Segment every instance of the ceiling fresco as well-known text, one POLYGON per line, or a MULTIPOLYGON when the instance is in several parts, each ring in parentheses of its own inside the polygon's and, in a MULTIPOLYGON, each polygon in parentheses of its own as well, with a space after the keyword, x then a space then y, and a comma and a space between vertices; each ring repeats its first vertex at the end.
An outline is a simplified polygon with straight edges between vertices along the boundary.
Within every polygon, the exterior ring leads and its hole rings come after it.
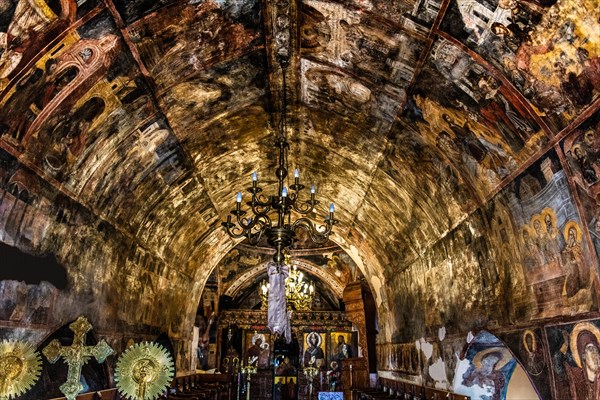
MULTIPOLYGON (((159 1, 139 0, 0 0, 0 241, 35 255, 53 254, 68 273, 68 288, 55 291, 5 285, 0 288, 8 296, 20 289, 33 305, 42 294, 54 302, 36 321, 68 320, 74 316, 67 304, 82 302, 86 311, 105 306, 106 314, 92 311, 98 327, 114 333, 119 327, 147 335, 166 331, 178 340, 190 330, 205 282, 212 286, 215 267, 232 270, 222 276, 227 285, 243 274, 240 244, 227 236, 219 224, 233 207, 236 192, 251 185, 251 173, 257 170, 263 189, 275 191, 273 142, 279 127, 283 78, 277 59, 282 43, 291 56, 286 77, 290 169, 299 167, 303 183, 316 183, 320 203, 311 218, 321 222, 331 201, 336 204, 335 252, 350 267, 329 273, 326 259, 308 259, 342 285, 358 269, 370 286, 379 307, 380 343, 406 345, 443 327, 455 335, 487 325, 510 327, 598 311, 598 257, 600 253, 600 49, 598 5, 592 0, 427 0, 409 1, 359 0, 302 1, 214 0, 159 1), (283 8, 291 19, 280 18, 283 8)), ((27 319, 25 312, 6 313, 10 321, 27 319)))

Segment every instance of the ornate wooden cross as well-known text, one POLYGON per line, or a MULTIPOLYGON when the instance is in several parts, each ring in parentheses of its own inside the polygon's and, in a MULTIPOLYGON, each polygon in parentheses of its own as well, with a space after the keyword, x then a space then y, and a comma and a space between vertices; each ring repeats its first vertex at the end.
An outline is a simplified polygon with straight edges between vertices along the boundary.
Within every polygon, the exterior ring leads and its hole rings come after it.
POLYGON ((41 351, 51 364, 55 363, 60 357, 64 357, 64 361, 68 366, 68 374, 66 382, 60 386, 61 392, 65 395, 68 400, 75 400, 76 396, 84 389, 80 381, 81 372, 83 365, 87 363, 92 355, 100 363, 104 362, 105 358, 114 353, 114 351, 103 338, 96 346, 85 346, 85 340, 87 332, 91 330, 92 326, 84 316, 80 316, 77 320, 68 326, 74 333, 73 342, 71 346, 62 346, 60 342, 56 339, 51 342, 41 351))

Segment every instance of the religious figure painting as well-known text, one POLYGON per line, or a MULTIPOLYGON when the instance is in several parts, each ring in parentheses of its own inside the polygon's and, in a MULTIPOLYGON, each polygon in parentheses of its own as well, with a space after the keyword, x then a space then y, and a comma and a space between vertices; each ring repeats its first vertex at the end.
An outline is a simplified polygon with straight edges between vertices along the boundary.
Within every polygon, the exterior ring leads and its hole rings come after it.
POLYGON ((310 60, 302 59, 301 64, 302 83, 301 92, 303 100, 312 108, 334 113, 345 120, 361 121, 374 133, 388 132, 398 111, 397 98, 404 98, 404 92, 399 90, 394 97, 386 93, 375 93, 367 82, 362 81, 353 76, 338 69, 322 65, 310 60))
POLYGON ((269 368, 270 366, 271 353, 270 344, 270 333, 254 332, 246 332, 245 336, 246 340, 245 362, 249 365, 253 365, 259 368, 269 368))
POLYGON ((597 283, 596 268, 592 268, 594 260, 584 236, 583 226, 568 187, 568 181, 555 151, 553 149, 514 180, 514 184, 502 191, 496 198, 493 220, 504 221, 499 238, 502 244, 502 236, 515 238, 518 251, 518 258, 513 257, 503 261, 510 268, 520 273, 512 276, 521 276, 528 290, 524 294, 529 302, 527 313, 530 319, 534 319, 592 311, 595 307, 594 294, 597 283), (514 204, 505 213, 503 204, 514 204))
POLYGON ((296 376, 297 372, 297 368, 293 364, 288 356, 280 354, 274 357, 275 376, 280 377, 285 377, 296 376))
MULTIPOLYGON (((31 60, 58 34, 66 29, 77 18, 78 6, 82 2, 73 0, 53 1, 41 1, 6 1, 1 3, 0 10, 0 91, 4 90, 31 60)), ((95 0, 87 2, 95 4, 95 0)))
POLYGON ((588 230, 595 252, 596 260, 600 260, 600 112, 597 112, 585 121, 569 136, 560 144, 566 157, 569 169, 573 177, 580 200, 582 204, 583 213, 582 217, 587 221, 588 230))
POLYGON ((592 198, 600 203, 600 112, 597 112, 581 125, 578 128, 573 134, 563 141, 562 146, 563 151, 567 158, 569 167, 574 177, 575 182, 592 198))
POLYGON ((600 21, 590 11, 598 8, 594 0, 542 1, 525 1, 509 0, 492 3, 476 2, 481 8, 466 0, 452 0, 441 27, 445 31, 479 54, 504 73, 514 86, 524 94, 528 101, 542 111, 541 115, 555 133, 565 126, 576 112, 594 101, 600 93, 600 77, 598 67, 600 63, 597 33, 600 29, 600 21))
POLYGON ((474 399, 505 400, 509 382, 516 365, 516 361, 509 350, 497 337, 486 331, 482 331, 470 342, 464 359, 459 364, 454 381, 454 391, 467 395, 474 399))
POLYGON ((348 358, 356 357, 354 350, 353 336, 352 332, 331 332, 329 336, 330 336, 330 361, 337 361, 340 366, 341 364, 341 360, 348 358))
POLYGON ((276 376, 274 379, 273 396, 273 400, 295 400, 297 397, 297 376, 276 376))
POLYGON ((341 4, 312 1, 303 2, 303 15, 308 16, 303 21, 302 30, 308 34, 303 36, 302 50, 318 60, 325 60, 338 66, 343 67, 356 75, 361 74, 369 78, 371 82, 378 83, 382 80, 401 87, 406 86, 411 79, 414 73, 413 65, 418 59, 423 49, 423 42, 411 38, 404 32, 397 29, 379 18, 372 18, 369 14, 358 12, 341 4))
POLYGON ((547 359, 547 345, 543 337, 543 331, 537 327, 528 329, 505 333, 498 335, 510 350, 527 374, 532 383, 542 399, 551 398, 551 370, 550 363, 547 359))
POLYGON ((546 328, 548 338, 550 354, 552 354, 552 366, 556 393, 558 399, 587 400, 595 400, 600 398, 600 320, 591 320, 573 324, 559 325, 546 328))
MULTIPOLYGON (((226 60, 231 59, 233 54, 248 47, 254 42, 258 40, 261 14, 256 8, 260 3, 250 3, 250 7, 228 8, 226 2, 183 2, 161 10, 161 18, 153 18, 141 19, 127 27, 130 34, 136 38, 135 45, 143 62, 152 73, 159 88, 165 89, 183 82, 192 82, 186 77, 192 77, 209 69, 226 60), (176 19, 178 24, 172 24, 176 19), (177 47, 171 44, 177 42, 177 47)), ((220 86, 215 83, 215 88, 205 88, 205 91, 214 91, 220 86)), ((194 95, 192 90, 189 95, 194 95)))
POLYGON ((408 103, 407 113, 412 119, 407 123, 422 136, 423 140, 440 153, 440 158, 458 172, 459 176, 473 187, 481 198, 485 198, 524 161, 533 154, 547 139, 538 122, 533 108, 513 102, 509 87, 486 72, 462 49, 441 38, 434 45, 417 83, 417 88, 408 103))
POLYGON ((325 333, 321 333, 314 331, 310 332, 304 333, 303 348, 304 348, 302 360, 304 361, 302 363, 305 368, 312 365, 318 368, 323 368, 326 366, 325 362, 326 346, 325 333))

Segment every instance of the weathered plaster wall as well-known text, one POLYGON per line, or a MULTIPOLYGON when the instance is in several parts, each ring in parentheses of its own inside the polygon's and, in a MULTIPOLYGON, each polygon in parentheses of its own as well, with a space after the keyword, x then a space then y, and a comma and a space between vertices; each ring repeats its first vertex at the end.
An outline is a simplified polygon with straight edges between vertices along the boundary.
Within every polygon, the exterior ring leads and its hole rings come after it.
MULTIPOLYGON (((581 363, 574 358, 581 329, 590 330, 592 335, 598 335, 597 322, 590 322, 594 327, 584 327, 585 323, 564 323, 598 316, 598 255, 596 245, 595 223, 599 209, 595 192, 597 162, 584 163, 574 160, 573 150, 564 157, 563 150, 579 146, 586 149, 586 156, 594 158, 598 148, 598 119, 593 115, 561 143, 543 155, 486 204, 428 250, 423 258, 402 271, 389 275, 390 289, 388 295, 395 306, 394 320, 388 321, 397 328, 387 343, 379 338, 380 369, 393 376, 473 394, 464 386, 483 385, 483 393, 490 388, 468 377, 469 361, 463 370, 455 367, 457 358, 465 358, 467 332, 487 329, 499 337, 510 350, 529 375, 542 398, 571 398, 570 388, 578 385, 575 377, 582 373, 581 363), (420 349, 412 360, 402 348, 420 349), (588 181, 582 178, 582 169, 588 169, 588 181), (524 347, 528 336, 536 343, 524 347)), ((509 375, 496 382, 497 395, 502 396, 498 382, 509 382, 509 375)))
MULTIPOLYGON (((36 346, 55 330, 82 315, 86 316, 94 327, 95 334, 104 338, 118 351, 123 351, 128 340, 154 340, 162 332, 166 332, 177 346, 183 347, 179 367, 184 370, 189 368, 189 342, 191 338, 191 323, 185 320, 182 308, 187 312, 195 312, 194 304, 188 304, 189 295, 199 296, 200 286, 180 266, 174 267, 172 261, 150 251, 136 240, 117 230, 106 221, 99 218, 40 179, 7 153, 0 151, 0 169, 3 177, 0 190, 0 233, 3 242, 35 256, 52 255, 66 271, 67 281, 66 287, 60 289, 45 281, 27 284, 23 281, 3 280, 0 284, 0 297, 2 301, 2 311, 0 317, 0 334, 3 338, 24 339, 36 346)), ((35 260, 27 260, 28 265, 12 264, 5 257, 2 267, 8 269, 35 267, 35 260)))

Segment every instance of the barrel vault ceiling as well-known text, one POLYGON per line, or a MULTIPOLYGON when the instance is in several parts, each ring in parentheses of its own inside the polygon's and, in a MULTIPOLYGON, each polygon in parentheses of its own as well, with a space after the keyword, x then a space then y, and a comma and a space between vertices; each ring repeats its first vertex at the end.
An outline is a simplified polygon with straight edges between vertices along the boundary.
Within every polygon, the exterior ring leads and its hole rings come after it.
POLYGON ((287 73, 291 146, 288 165, 300 168, 304 182, 315 182, 322 202, 313 219, 322 221, 328 204, 334 201, 340 222, 333 240, 351 256, 368 279, 380 304, 387 296, 381 288, 387 278, 425 256, 426 251, 483 205, 598 109, 598 34, 597 5, 594 0, 478 0, 340 0, 336 1, 290 0, 47 0, 0 0, 0 178, 8 192, 35 203, 40 213, 5 226, 2 241, 33 252, 52 252, 68 264, 75 257, 52 242, 61 235, 55 221, 62 221, 83 236, 89 231, 114 239, 110 260, 151 260, 178 275, 175 281, 198 281, 192 292, 196 300, 213 267, 237 244, 226 236, 219 224, 234 205, 235 192, 249 185, 251 172, 257 171, 266 188, 274 188, 275 153, 272 146, 279 115, 282 78, 275 51, 278 42, 290 40, 290 61, 287 73), (572 84, 564 77, 591 77, 572 84), (51 235, 43 228, 53 226, 51 235))

